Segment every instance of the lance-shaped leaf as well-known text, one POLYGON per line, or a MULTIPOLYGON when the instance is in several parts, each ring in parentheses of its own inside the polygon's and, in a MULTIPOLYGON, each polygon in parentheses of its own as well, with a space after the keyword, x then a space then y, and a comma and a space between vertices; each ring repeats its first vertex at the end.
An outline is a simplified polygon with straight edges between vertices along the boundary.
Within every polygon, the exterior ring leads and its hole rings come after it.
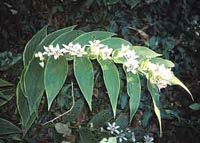
POLYGON ((117 103, 119 95, 120 85, 120 81, 119 74, 118 70, 116 66, 112 61, 108 60, 103 60, 99 58, 98 61, 102 69, 103 73, 103 77, 106 88, 108 92, 109 97, 111 104, 114 116, 115 117, 116 115, 117 103))
POLYGON ((17 106, 20 116, 22 120, 22 125, 24 126, 28 121, 30 117, 30 113, 27 99, 23 94, 20 83, 18 83, 16 90, 16 96, 17 106))
POLYGON ((113 50, 117 49, 121 49, 122 44, 126 46, 128 45, 131 46, 133 45, 129 42, 125 40, 120 38, 117 38, 113 37, 115 38, 110 38, 103 40, 102 41, 103 44, 108 46, 108 47, 113 49, 113 50))
POLYGON ((159 110, 160 106, 160 102, 159 97, 160 97, 159 90, 155 85, 150 82, 150 80, 148 80, 147 83, 147 87, 151 95, 153 102, 154 106, 154 110, 158 120, 160 129, 160 135, 162 138, 162 128, 161 117, 160 108, 159 110))
POLYGON ((71 27, 67 27, 53 32, 47 35, 46 38, 43 39, 37 47, 36 52, 40 52, 38 51, 43 52, 44 50, 43 46, 44 48, 44 46, 48 46, 56 39, 60 39, 58 37, 64 33, 67 33, 73 30, 76 26, 69 26, 71 27))
POLYGON ((44 81, 43 83, 44 75, 43 69, 39 64, 39 59, 33 59, 29 64, 25 72, 24 78, 25 92, 25 96, 27 97, 29 105, 29 107, 31 114, 34 112, 38 113, 37 112, 37 107, 38 109, 36 102, 37 104, 39 100, 41 100, 44 90, 44 81))
POLYGON ((105 125, 106 122, 110 121, 113 117, 113 115, 112 110, 107 109, 105 110, 104 110, 98 113, 89 121, 88 126, 92 124, 93 124, 94 127, 100 127, 104 125, 105 125))
POLYGON ((160 54, 159 54, 148 48, 143 46, 132 46, 132 49, 135 50, 136 53, 140 56, 144 58, 154 58, 162 55, 160 54))
POLYGON ((130 122, 137 111, 139 106, 141 95, 141 85, 139 76, 136 72, 136 74, 134 74, 130 72, 129 72, 126 74, 127 78, 127 92, 130 98, 129 100, 130 114, 130 122))
MULTIPOLYGON (((38 107, 44 91, 44 69, 40 67, 39 62, 40 61, 36 58, 34 58, 30 61, 32 62, 26 67, 25 71, 22 72, 22 76, 20 80, 23 92, 27 98, 30 106, 30 111, 32 114, 34 110, 37 114, 37 109, 38 107), (24 72, 24 77, 23 75, 24 72)), ((73 30, 74 26, 72 26, 54 32, 50 34, 45 38, 42 40, 38 46, 36 51, 42 51, 44 45, 48 45, 52 43, 54 40, 58 38, 58 36, 68 32, 69 31, 73 30)))
POLYGON ((38 44, 47 36, 47 27, 49 26, 46 26, 44 27, 33 36, 30 41, 26 44, 25 49, 23 55, 23 57, 24 67, 28 65, 28 64, 32 58, 34 54, 38 44))
POLYGON ((13 86, 13 84, 0 78, 0 87, 6 87, 13 86))
POLYGON ((76 38, 81 35, 85 33, 84 32, 80 30, 72 30, 74 31, 67 32, 62 34, 54 40, 51 44, 55 46, 58 44, 60 45, 63 44, 67 44, 71 42, 76 38))
POLYGON ((1 126, 0 131, 0 135, 4 135, 11 134, 21 133, 22 131, 17 127, 13 124, 7 120, 0 118, 0 128, 1 126))
POLYGON ((171 85, 178 85, 182 87, 182 88, 188 92, 194 102, 194 99, 191 93, 187 87, 175 76, 173 76, 173 78, 169 81, 171 85))
MULTIPOLYGON (((53 39, 54 41, 57 37, 65 32, 67 32, 72 30, 76 27, 74 26, 69 26, 71 27, 64 28, 60 30, 58 30, 49 34, 39 43, 37 44, 39 45, 35 45, 36 47, 34 53, 39 51, 41 52, 45 51, 44 50, 43 46, 47 46, 53 42, 53 39)), ((30 67, 25 67, 25 68, 22 72, 20 82, 21 80, 22 90, 25 95, 25 89, 24 91, 26 84, 24 81, 24 72, 30 67)), ((31 59, 31 63, 33 60, 37 60, 35 59, 31 59)))
POLYGON ((16 93, 17 102, 17 106, 20 116, 22 120, 22 126, 23 132, 23 136, 25 136, 25 135, 32 125, 36 118, 36 114, 34 113, 33 112, 31 116, 31 114, 29 108, 28 102, 26 97, 23 94, 20 83, 20 81, 17 86, 16 93))
POLYGON ((89 106, 90 110, 92 110, 92 106, 91 105, 93 92, 94 78, 94 74, 93 67, 91 62, 88 58, 84 57, 80 58, 75 58, 74 61, 74 73, 77 81, 84 96, 89 106))
MULTIPOLYGON (((66 59, 63 57, 62 57, 57 60, 53 59, 53 57, 52 57, 47 61, 47 65, 51 67, 47 70, 47 66, 46 65, 45 72, 45 78, 44 80, 45 84, 45 88, 47 93, 48 109, 50 109, 52 103, 55 98, 59 92, 62 87, 67 76, 68 69, 68 65, 66 59), (55 88, 54 87, 54 76, 58 77, 57 78, 57 82, 55 88), (59 67, 59 69, 56 69, 56 67, 59 67), (57 73, 56 74, 56 75, 53 74, 57 73), (51 82, 53 83, 48 83, 51 82), (54 66, 55 64, 55 68, 54 66), (60 64, 62 65, 59 65, 60 64), (54 71, 51 71, 52 70, 54 71), (51 79, 48 79, 49 78, 51 79)), ((52 42, 51 44, 55 45, 54 46, 58 44, 67 44, 71 42, 73 40, 80 35, 84 33, 84 32, 79 30, 76 30, 68 32, 62 34, 53 41, 52 42)))
POLYGON ((158 57, 154 58, 153 58, 150 60, 152 63, 162 65, 162 63, 165 67, 169 68, 173 68, 175 66, 174 63, 169 60, 158 57))
POLYGON ((91 31, 93 32, 89 32, 81 35, 74 40, 73 43, 78 43, 82 45, 89 44, 89 41, 96 40, 102 40, 113 36, 117 34, 109 32, 101 31, 91 31))
POLYGON ((44 83, 47 96, 48 106, 48 110, 49 110, 53 101, 59 92, 63 85, 66 79, 68 71, 68 64, 65 58, 66 57, 58 57, 60 58, 56 60, 52 57, 50 57, 47 62, 44 73, 44 83))
POLYGON ((15 95, 14 90, 15 92, 14 88, 7 88, 0 90, 0 108, 2 106, 12 99, 12 97, 15 95))
MULTIPOLYGON (((78 58, 75 57, 74 62, 74 73, 79 86, 88 104, 90 109, 92 109, 91 104, 93 92, 94 80, 94 74, 93 67, 91 61, 87 58, 86 57, 78 58)), ((89 44, 89 41, 98 40, 102 40, 110 37, 116 34, 108 32, 100 31, 92 31, 94 32, 89 32, 81 35, 74 40, 73 42, 74 44, 78 43, 82 45, 82 46, 85 45, 89 44)))

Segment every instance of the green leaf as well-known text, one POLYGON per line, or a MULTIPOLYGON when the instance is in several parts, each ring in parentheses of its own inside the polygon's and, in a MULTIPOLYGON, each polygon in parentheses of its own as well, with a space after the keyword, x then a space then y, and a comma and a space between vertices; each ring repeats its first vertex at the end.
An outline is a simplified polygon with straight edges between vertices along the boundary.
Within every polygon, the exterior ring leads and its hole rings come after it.
POLYGON ((109 39, 102 40, 102 42, 104 45, 108 45, 108 47, 113 49, 113 50, 117 49, 121 49, 122 43, 123 45, 127 45, 131 46, 133 45, 129 42, 123 39, 119 38, 107 38, 109 39))
POLYGON ((122 113, 117 117, 116 121, 116 125, 120 126, 120 129, 126 129, 128 126, 129 122, 129 118, 127 114, 122 113))
POLYGON ((27 66, 30 61, 31 60, 38 45, 47 35, 47 27, 49 26, 46 26, 44 27, 34 35, 31 39, 27 44, 25 47, 24 53, 23 54, 23 58, 24 66, 27 66))
POLYGON ((59 45, 64 44, 68 44, 69 43, 79 36, 83 34, 84 34, 84 32, 80 30, 72 30, 74 31, 67 32, 62 34, 55 39, 52 43, 55 47, 57 44, 61 44, 59 45))
POLYGON ((21 88, 20 81, 17 86, 16 93, 17 106, 20 116, 22 120, 23 135, 25 135, 29 129, 32 125, 36 118, 36 114, 34 113, 31 115, 29 108, 28 102, 26 97, 24 96, 22 91, 21 88))
POLYGON ((38 51, 43 52, 44 50, 43 46, 44 48, 44 46, 48 46, 56 39, 61 35, 64 33, 67 33, 73 30, 76 26, 69 26, 71 27, 67 27, 53 32, 47 35, 46 38, 43 39, 37 47, 36 52, 40 52, 38 51))
POLYGON ((0 135, 15 134, 23 132, 17 127, 13 124, 7 120, 0 118, 0 128, 1 126, 0 131, 0 135))
POLYGON ((10 88, 2 90, 0 92, 0 108, 2 106, 12 99, 12 98, 15 94, 14 93, 14 88, 10 88))
POLYGON ((98 113, 89 121, 88 125, 93 124, 94 127, 98 127, 102 126, 107 122, 109 121, 113 118, 112 111, 107 109, 105 110, 104 110, 98 113))
POLYGON ((129 101, 130 113, 130 122, 137 111, 140 103, 141 93, 141 86, 140 79, 138 74, 134 74, 130 72, 128 72, 127 75, 127 92, 130 97, 129 101))
POLYGON ((47 62, 46 67, 44 73, 44 83, 47 96, 48 106, 48 110, 49 110, 53 101, 59 92, 63 85, 66 79, 68 71, 68 64, 65 58, 64 57, 60 57, 60 58, 56 60, 52 57, 50 57, 47 62))
POLYGON ((147 85, 147 86, 152 98, 154 106, 154 111, 157 117, 159 123, 160 129, 160 137, 162 137, 162 130, 161 115, 159 107, 160 109, 160 102, 159 98, 160 96, 158 88, 154 85, 148 80, 147 85))
POLYGON ((26 68, 24 68, 21 73, 20 77, 20 81, 19 82, 21 87, 22 93, 23 91, 24 96, 26 96, 25 93, 25 81, 24 80, 26 68))
POLYGON ((74 40, 73 43, 78 43, 82 45, 89 44, 89 41, 94 40, 101 40, 106 39, 115 35, 117 34, 109 32, 101 31, 91 31, 93 32, 89 32, 81 35, 74 40))
POLYGON ((79 132, 81 141, 81 143, 96 143, 97 141, 95 136, 94 135, 89 129, 85 128, 81 128, 79 132))
POLYGON ((13 84, 0 78, 0 87, 4 87, 13 86, 13 84))
POLYGON ((126 3, 130 6, 132 7, 130 8, 134 8, 139 2, 138 0, 125 0, 126 3))
POLYGON ((144 113, 142 117, 142 121, 141 119, 142 123, 142 126, 146 128, 150 123, 150 120, 152 116, 152 112, 150 111, 148 111, 144 113))
MULTIPOLYGON (((49 109, 52 103, 59 91, 62 87, 66 78, 67 74, 67 69, 66 71, 67 65, 68 65, 66 60, 62 57, 61 59, 55 60, 52 58, 49 59, 47 63, 47 66, 50 60, 51 64, 49 64, 53 70, 54 71, 50 71, 51 69, 48 70, 49 74, 48 76, 52 76, 51 79, 46 79, 49 77, 46 77, 45 82, 46 83, 48 82, 46 81, 51 81, 53 83, 48 83, 48 85, 45 85, 45 89, 50 91, 47 91, 48 106, 48 110, 49 109), (54 76, 56 75, 49 75, 54 73, 55 74, 54 72, 60 72, 63 74, 61 75, 60 75, 56 73, 58 79, 59 77, 60 83, 57 79, 58 82, 56 86, 56 88, 51 88, 54 87, 54 76), (58 68, 59 66, 59 69, 57 69, 53 67, 54 65, 58 68), (64 81, 62 78, 62 77, 65 77, 64 81), (64 63, 64 65, 60 65, 58 64, 63 64, 64 63), (65 61, 65 63, 63 62, 65 61), (59 71, 60 70, 62 71, 59 71)), ((51 44, 55 45, 58 44, 67 44, 69 43, 73 40, 80 35, 84 33, 84 32, 79 30, 76 30, 68 32, 62 34, 55 39, 51 44)), ((45 72, 47 68, 46 66, 45 70, 45 72)))
POLYGON ((22 125, 25 125, 28 121, 30 117, 30 113, 27 99, 23 94, 22 90, 21 89, 20 83, 18 83, 16 91, 16 96, 17 106, 20 116, 22 120, 22 125))
POLYGON ((200 103, 194 103, 189 106, 192 110, 200 110, 200 103))
POLYGON ((28 121, 25 125, 22 126, 23 132, 23 136, 25 136, 33 124, 36 118, 36 114, 34 113, 32 113, 28 121))
MULTIPOLYGON (((31 62, 22 73, 22 75, 20 80, 23 92, 28 99, 30 110, 30 111, 32 114, 34 110, 37 114, 37 109, 38 107, 44 91, 44 69, 40 67, 39 62, 39 60, 35 58, 34 57, 31 61, 31 62), (24 71, 24 75, 23 77, 23 73, 24 71), (33 87, 32 85, 33 83, 33 87)), ((73 30, 75 26, 71 26, 54 32, 50 34, 44 39, 42 41, 38 46, 37 49, 37 51, 43 51, 43 46, 46 45, 46 46, 50 44, 55 40, 62 42, 62 40, 58 39, 59 34, 61 35, 66 32, 69 33, 68 31, 73 30)))
POLYGON ((91 62, 88 58, 84 57, 80 58, 76 57, 74 60, 74 73, 79 86, 89 106, 90 110, 92 110, 92 106, 91 105, 93 92, 94 80, 94 72, 93 67, 91 62))
POLYGON ((165 67, 170 68, 174 67, 175 66, 174 63, 169 60, 157 57, 158 58, 153 58, 150 60, 152 63, 162 65, 162 63, 165 67))
POLYGON ((44 70, 39 64, 39 59, 34 58, 29 64, 24 74, 24 80, 25 92, 25 96, 27 97, 29 105, 29 108, 32 115, 33 112, 37 113, 38 103, 41 99, 44 91, 44 81, 43 83, 44 75, 44 70))
MULTIPOLYGON (((57 44, 61 45, 64 44, 68 44, 73 41, 73 40, 85 32, 82 31, 80 30, 74 30, 66 33, 64 33, 55 39, 52 43, 52 45, 56 46, 57 44)), ((73 56, 68 55, 66 56, 67 60, 73 60, 73 56)))
MULTIPOLYGON (((90 108, 91 109, 92 109, 91 104, 93 91, 94 77, 94 73, 91 61, 87 58, 75 58, 74 63, 74 73, 80 88, 90 108)), ((81 35, 74 40, 73 43, 78 43, 82 45, 89 44, 88 42, 91 40, 96 40, 94 39, 102 40, 110 37, 116 34, 108 32, 100 31, 92 31, 94 32, 89 32, 81 35)))
POLYGON ((175 76, 170 80, 170 84, 173 85, 179 85, 180 86, 188 92, 194 102, 194 99, 191 93, 187 87, 175 76))
POLYGON ((159 54, 148 48, 143 46, 132 46, 132 49, 135 50, 136 53, 143 58, 154 58, 162 55, 160 54, 159 54))
POLYGON ((109 60, 106 60, 98 59, 98 61, 102 69, 103 73, 103 77, 106 88, 108 92, 109 97, 111 104, 114 116, 115 117, 116 115, 117 103, 119 95, 120 86, 120 82, 119 73, 117 68, 113 62, 109 60))

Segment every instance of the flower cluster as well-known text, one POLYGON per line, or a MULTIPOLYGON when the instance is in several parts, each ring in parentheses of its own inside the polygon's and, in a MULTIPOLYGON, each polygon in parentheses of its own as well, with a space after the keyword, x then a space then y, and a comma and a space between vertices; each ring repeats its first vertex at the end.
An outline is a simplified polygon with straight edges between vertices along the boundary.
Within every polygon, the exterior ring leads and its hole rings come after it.
MULTIPOLYGON (((119 130, 120 128, 120 126, 116 125, 116 123, 115 122, 111 123, 113 124, 109 123, 108 124, 107 130, 109 130, 111 134, 116 136, 117 139, 118 137, 119 142, 126 141, 129 139, 127 138, 125 132, 123 130, 119 130)), ((132 141, 135 141, 135 136, 133 132, 132 136, 133 134, 132 141)))
POLYGON ((125 61, 124 64, 126 68, 127 72, 131 72, 135 74, 138 67, 139 67, 139 63, 138 59, 139 57, 135 52, 134 50, 130 49, 130 46, 128 45, 126 46, 122 44, 121 50, 119 52, 119 57, 124 57, 126 59, 126 63, 125 61))
POLYGON ((63 47, 65 48, 61 49, 61 53, 62 52, 65 54, 69 53, 69 55, 73 56, 82 57, 82 56, 87 54, 87 52, 85 50, 85 46, 82 47, 79 43, 75 44, 71 43, 67 44, 69 45, 63 44, 63 47))
POLYGON ((163 64, 161 65, 156 64, 149 62, 148 63, 146 66, 147 69, 151 75, 150 74, 150 79, 152 83, 156 84, 159 89, 161 89, 167 87, 167 84, 168 86, 170 80, 172 79, 174 75, 172 71, 171 72, 171 68, 166 68, 163 64))
POLYGON ((100 40, 95 40, 93 41, 89 41, 90 45, 89 46, 90 48, 89 49, 91 53, 90 54, 94 56, 100 56, 103 60, 110 59, 111 59, 111 56, 113 49, 108 47, 107 45, 102 44, 100 40))
MULTIPOLYGON (((89 41, 89 45, 85 45, 83 46, 78 43, 72 44, 74 43, 64 44, 63 44, 61 49, 58 44, 54 47, 53 45, 49 45, 48 47, 44 46, 44 52, 39 52, 35 54, 35 57, 39 58, 41 62, 39 63, 43 68, 44 66, 45 56, 53 56, 56 61, 60 56, 62 56, 67 55, 80 57, 85 56, 92 57, 96 58, 101 57, 102 60, 105 60, 112 59, 111 54, 112 56, 113 49, 108 47, 108 45, 106 45, 102 44, 100 40, 92 40, 94 41, 89 41)), ((145 70, 142 71, 144 71, 151 74, 150 78, 151 82, 157 85, 159 89, 166 88, 173 76, 173 73, 170 68, 167 68, 163 65, 158 65, 150 62, 149 61, 147 65, 145 65, 145 70)), ((140 67, 139 57, 133 49, 128 45, 124 45, 122 44, 117 56, 122 58, 126 60, 122 63, 125 67, 127 72, 131 72, 135 74, 140 67)))
MULTIPOLYGON (((116 125, 116 123, 114 122, 112 123, 108 123, 108 125, 107 130, 119 140, 119 142, 125 142, 129 141, 132 142, 136 142, 135 133, 133 132, 128 128, 127 127, 125 131, 124 131, 120 129, 120 126, 116 125)), ((154 142, 154 138, 149 136, 150 135, 146 135, 145 137, 144 135, 144 143, 154 143, 153 140, 154 142)))
POLYGON ((63 56, 63 54, 58 44, 57 43, 56 47, 53 47, 53 45, 51 45, 48 47, 44 46, 45 53, 44 51, 43 55, 54 56, 54 58, 55 60, 59 58, 61 56, 63 56))

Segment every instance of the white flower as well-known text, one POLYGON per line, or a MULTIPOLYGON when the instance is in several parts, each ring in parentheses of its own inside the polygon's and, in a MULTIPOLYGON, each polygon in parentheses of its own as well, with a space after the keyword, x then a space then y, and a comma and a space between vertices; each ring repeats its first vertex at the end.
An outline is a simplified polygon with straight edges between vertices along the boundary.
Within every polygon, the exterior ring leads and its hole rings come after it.
POLYGON ((125 57, 127 60, 132 59, 137 59, 139 57, 135 52, 134 50, 131 50, 129 45, 126 45, 126 46, 122 44, 121 49, 119 53, 119 57, 125 57))
POLYGON ((39 62, 39 64, 43 69, 44 67, 44 62, 42 61, 43 62, 39 62))
POLYGON ((63 44, 64 48, 62 49, 61 49, 63 53, 68 53, 73 56, 82 57, 82 56, 87 54, 87 52, 85 52, 85 47, 82 47, 79 43, 73 44, 74 43, 70 43, 67 45, 63 44))
POLYGON ((92 40, 94 41, 89 41, 90 46, 89 44, 91 52, 92 55, 99 55, 100 51, 100 49, 102 49, 105 45, 100 43, 102 42, 99 40, 92 40))
POLYGON ((118 139, 119 137, 119 142, 122 142, 123 140, 126 141, 128 140, 126 136, 123 132, 123 131, 122 129, 117 137, 118 139))
POLYGON ((117 126, 115 122, 111 123, 113 124, 109 123, 108 124, 107 130, 110 130, 111 134, 115 134, 113 133, 119 134, 120 133, 117 129, 121 127, 119 126, 117 126))
POLYGON ((36 56, 34 57, 39 58, 40 61, 43 61, 44 59, 43 53, 41 52, 39 52, 34 55, 36 56))
POLYGON ((154 143, 153 140, 154 142, 154 138, 149 136, 150 135, 146 135, 145 137, 144 135, 144 143, 154 143))
POLYGON ((83 55, 87 54, 85 51, 85 47, 81 47, 81 45, 77 43, 77 45, 76 43, 73 47, 73 51, 69 54, 74 55, 76 55, 78 57, 82 57, 83 55))
POLYGON ((63 45, 63 46, 65 48, 61 49, 61 52, 65 54, 71 52, 71 50, 72 50, 74 45, 73 44, 71 41, 68 45, 64 44, 63 45))
POLYGON ((156 84, 159 89, 161 89, 167 87, 167 86, 169 82, 173 77, 174 75, 170 68, 166 68, 163 64, 161 65, 157 65, 153 63, 148 63, 147 65, 147 69, 151 74, 151 75, 150 79, 152 83, 156 84))
POLYGON ((108 48, 108 46, 105 46, 104 48, 100 50, 101 56, 103 60, 110 59, 111 59, 111 55, 113 50, 112 48, 108 48))
POLYGON ((135 74, 136 72, 136 70, 139 66, 139 62, 136 60, 130 60, 132 59, 129 60, 123 64, 127 67, 126 68, 127 72, 131 72, 135 74))
POLYGON ((90 47, 97 47, 99 49, 104 47, 104 45, 103 43, 102 45, 100 40, 92 40, 94 41, 89 41, 90 47))
POLYGON ((131 133, 132 137, 131 135, 131 139, 134 143, 136 141, 135 137, 135 133, 133 132, 131 133))
POLYGON ((63 54, 60 49, 59 45, 57 43, 56 47, 53 47, 53 45, 49 45, 49 47, 44 46, 45 53, 44 51, 43 55, 54 56, 54 58, 55 60, 59 58, 61 56, 63 56, 63 54))

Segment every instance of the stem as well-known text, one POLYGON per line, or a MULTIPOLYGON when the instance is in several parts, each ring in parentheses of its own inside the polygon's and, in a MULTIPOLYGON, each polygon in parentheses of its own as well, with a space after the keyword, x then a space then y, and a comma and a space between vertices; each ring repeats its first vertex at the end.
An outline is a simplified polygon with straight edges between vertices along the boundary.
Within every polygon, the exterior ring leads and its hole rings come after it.
POLYGON ((73 109, 75 101, 74 94, 73 86, 73 82, 71 83, 72 87, 72 99, 73 99, 71 108, 65 112, 54 118, 53 119, 46 122, 42 124, 43 126, 48 124, 51 123, 52 123, 56 120, 67 114, 73 109))

